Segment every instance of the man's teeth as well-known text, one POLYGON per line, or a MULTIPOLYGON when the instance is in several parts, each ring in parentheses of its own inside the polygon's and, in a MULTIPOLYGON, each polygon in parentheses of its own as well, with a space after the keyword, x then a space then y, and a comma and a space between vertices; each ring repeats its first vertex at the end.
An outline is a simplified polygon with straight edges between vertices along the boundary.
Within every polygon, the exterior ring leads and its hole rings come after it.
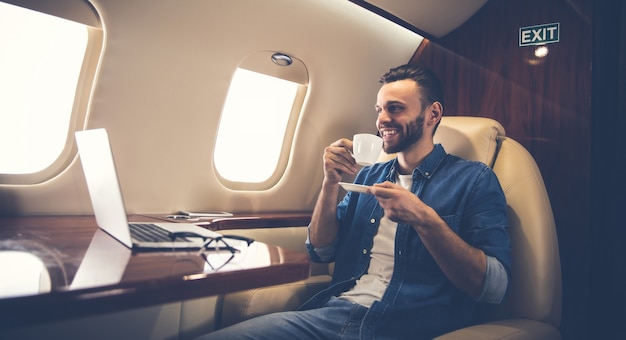
POLYGON ((397 134, 397 131, 395 130, 384 130, 383 132, 382 130, 382 135, 385 136, 393 135, 397 134))

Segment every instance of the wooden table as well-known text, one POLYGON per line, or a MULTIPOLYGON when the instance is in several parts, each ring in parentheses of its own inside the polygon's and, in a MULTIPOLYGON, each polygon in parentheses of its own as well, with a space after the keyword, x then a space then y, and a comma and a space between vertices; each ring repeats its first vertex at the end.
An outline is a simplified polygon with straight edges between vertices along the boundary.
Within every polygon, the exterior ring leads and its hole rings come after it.
MULTIPOLYGON (((196 252, 168 252, 134 253, 98 228, 93 216, 46 216, 42 217, 0 217, 0 254, 19 252, 31 254, 42 261, 50 278, 49 290, 20 296, 1 296, 0 301, 0 328, 15 327, 73 317, 90 315, 227 293, 300 280, 309 277, 309 261, 306 254, 258 242, 253 243, 220 269, 221 263, 208 263, 196 252)), ((202 221, 209 229, 222 230, 233 228, 270 227, 307 224, 310 219, 310 214, 267 214, 234 216, 213 221, 202 221)), ((160 220, 162 216, 129 216, 130 221, 160 220)), ((21 280, 23 276, 4 273, 1 280, 21 280)), ((212 258, 209 262, 224 261, 226 257, 212 258)))

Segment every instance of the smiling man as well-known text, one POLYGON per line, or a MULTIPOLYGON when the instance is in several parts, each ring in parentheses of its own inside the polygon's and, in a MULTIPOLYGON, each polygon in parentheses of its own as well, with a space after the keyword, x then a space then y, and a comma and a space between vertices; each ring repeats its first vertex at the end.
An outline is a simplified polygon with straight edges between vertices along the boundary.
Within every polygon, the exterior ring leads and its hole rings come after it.
POLYGON ((499 303, 505 295, 510 275, 510 243, 507 229, 506 202, 500 185, 493 171, 482 163, 468 161, 448 154, 440 144, 434 144, 433 137, 443 113, 443 85, 429 69, 404 64, 383 75, 375 106, 377 113, 376 127, 383 138, 385 152, 398 154, 393 160, 358 169, 352 155, 352 140, 340 139, 326 148, 324 154, 324 178, 309 228, 308 250, 312 260, 318 262, 336 262, 331 286, 320 292, 296 311, 266 315, 211 334, 216 339, 427 339, 472 324, 477 303, 499 303), (345 175, 356 175, 355 183, 369 186, 366 194, 349 192, 338 205, 339 183, 345 175))

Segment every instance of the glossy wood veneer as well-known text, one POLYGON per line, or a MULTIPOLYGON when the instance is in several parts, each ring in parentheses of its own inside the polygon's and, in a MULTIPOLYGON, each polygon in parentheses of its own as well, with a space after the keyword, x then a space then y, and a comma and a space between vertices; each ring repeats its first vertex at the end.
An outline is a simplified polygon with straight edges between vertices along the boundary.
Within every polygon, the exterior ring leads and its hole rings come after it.
MULTIPOLYGON (((306 254, 258 242, 253 243, 255 254, 246 257, 245 261, 234 260, 235 266, 214 270, 206 265, 203 258, 196 252, 169 252, 133 253, 115 240, 106 249, 108 253, 104 260, 128 256, 128 262, 121 277, 116 281, 77 288, 72 287, 73 281, 87 253, 100 233, 111 238, 98 229, 93 216, 47 216, 43 217, 30 217, 0 218, 0 250, 15 250, 28 252, 40 258, 49 271, 51 280, 51 291, 38 294, 0 299, 0 328, 18 327, 38 323, 178 301, 284 283, 305 279, 309 276, 309 261, 306 254), (263 263, 253 263, 256 258, 263 259, 263 263)), ((241 225, 263 225, 269 227, 286 222, 306 220, 306 214, 295 216, 278 214, 270 216, 262 223, 263 217, 246 216, 241 225)), ((231 221, 222 220, 215 224, 234 228, 238 221, 236 217, 231 221)), ((93 268, 93 276, 105 275, 102 268, 93 268)), ((131 221, 147 220, 146 216, 130 216, 131 221)))

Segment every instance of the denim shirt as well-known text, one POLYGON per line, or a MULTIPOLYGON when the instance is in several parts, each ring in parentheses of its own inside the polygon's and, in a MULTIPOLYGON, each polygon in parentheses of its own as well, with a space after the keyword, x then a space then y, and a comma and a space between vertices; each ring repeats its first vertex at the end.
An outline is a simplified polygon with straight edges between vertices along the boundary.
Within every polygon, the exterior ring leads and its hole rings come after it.
MULTIPOLYGON (((361 330, 361 339, 388 338, 396 339, 409 338, 430 338, 471 324, 477 302, 453 286, 436 263, 412 226, 398 223, 395 239, 394 268, 392 277, 381 301, 375 301, 366 314, 361 330)), ((493 171, 483 163, 465 160, 446 153, 441 145, 437 144, 434 149, 414 170, 412 192, 433 209, 463 240, 499 261, 503 265, 510 280, 510 266, 511 260, 505 197, 493 171)), ((320 258, 311 244, 307 244, 310 258, 316 262, 336 262, 330 287, 317 294, 302 306, 301 310, 322 306, 332 296, 336 296, 352 287, 357 279, 367 271, 370 259, 370 253, 383 211, 374 196, 349 191, 337 208, 337 217, 340 224, 334 258, 320 258)), ((362 169, 355 179, 355 183, 369 185, 386 181, 394 182, 398 166, 396 158, 385 163, 378 163, 362 169)))

